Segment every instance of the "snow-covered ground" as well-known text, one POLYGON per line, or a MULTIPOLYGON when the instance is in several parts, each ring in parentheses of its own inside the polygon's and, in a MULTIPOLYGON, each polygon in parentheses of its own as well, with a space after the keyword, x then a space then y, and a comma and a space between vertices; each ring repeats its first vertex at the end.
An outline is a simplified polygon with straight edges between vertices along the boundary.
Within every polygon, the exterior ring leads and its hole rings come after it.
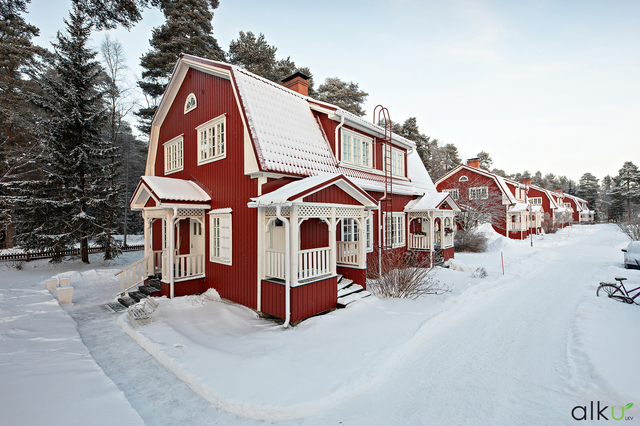
MULTIPOLYGON (((2 265, 0 292, 0 369, 2 394, 29 387, 29 380, 46 393, 56 392, 56 384, 64 383, 69 370, 64 360, 31 348, 34 343, 63 337, 79 344, 78 333, 98 366, 92 374, 82 369, 76 380, 87 382, 87 395, 103 386, 107 404, 127 406, 110 409, 135 422, 135 411, 148 424, 252 424, 259 419, 295 424, 545 424, 573 424, 572 407, 596 401, 617 407, 633 402, 637 404, 624 414, 635 418, 624 424, 640 424, 640 371, 631 364, 640 356, 640 307, 595 297, 597 283, 626 275, 632 288, 640 285, 640 271, 623 270, 621 249, 628 241, 613 225, 576 226, 553 235, 534 237, 534 244, 494 236, 487 254, 457 254, 449 269, 438 270, 437 279, 451 286, 451 293, 408 301, 371 297, 334 312, 308 320, 286 331, 274 323, 259 319, 251 310, 217 299, 215 292, 171 300, 163 299, 150 327, 131 328, 125 315, 112 314, 102 306, 113 298, 119 287, 113 272, 137 259, 142 253, 131 253, 109 264, 100 264, 98 254, 91 258, 97 264, 83 265, 76 261, 56 266, 33 262, 19 272, 2 265), (58 316, 76 320, 78 331, 38 322, 35 314, 26 313, 21 300, 34 293, 58 316), (44 289, 44 278, 69 275, 76 290, 73 306, 60 309, 44 289), (28 342, 14 337, 15 330, 28 330, 33 334, 28 342), (29 352, 32 363, 16 364, 20 350, 29 352), (485 279, 471 277, 479 266, 489 274, 485 279), (41 365, 43 359, 62 368, 27 367, 31 364, 41 365), (18 315, 23 311, 23 323, 8 322, 18 315)), ((14 400, 0 399, 0 411, 18 420, 25 410, 39 416, 57 414, 56 407, 19 403, 18 391, 14 400)), ((85 417, 91 425, 106 418, 98 414, 85 417)))

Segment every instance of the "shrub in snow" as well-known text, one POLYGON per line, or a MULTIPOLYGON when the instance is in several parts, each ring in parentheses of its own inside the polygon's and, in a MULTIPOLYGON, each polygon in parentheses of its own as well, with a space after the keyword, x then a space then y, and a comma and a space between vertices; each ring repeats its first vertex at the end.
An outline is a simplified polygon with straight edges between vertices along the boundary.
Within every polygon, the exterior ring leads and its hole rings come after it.
MULTIPOLYGON (((416 299, 421 296, 429 294, 437 294, 448 292, 449 288, 433 278, 435 271, 431 268, 428 256, 418 257, 414 253, 389 250, 383 253, 381 264, 381 273, 376 275, 373 279, 369 281, 369 289, 377 295, 383 297, 416 299)), ((375 249, 376 256, 379 252, 375 249)), ((378 264, 378 258, 375 263, 378 264)))
POLYGON ((622 232, 627 236, 633 241, 640 241, 640 218, 633 218, 627 221, 621 222, 617 224, 622 232))
POLYGON ((466 231, 462 230, 458 231, 455 235, 454 242, 455 251, 462 252, 487 252, 488 240, 487 236, 476 228, 474 228, 466 231))
POLYGON ((549 213, 545 213, 543 217, 542 228, 544 234, 553 234, 557 232, 558 228, 557 224, 554 223, 549 213))
POLYGON ((489 275, 484 267, 479 267, 472 273, 472 277, 475 278, 479 278, 483 279, 487 277, 489 275))

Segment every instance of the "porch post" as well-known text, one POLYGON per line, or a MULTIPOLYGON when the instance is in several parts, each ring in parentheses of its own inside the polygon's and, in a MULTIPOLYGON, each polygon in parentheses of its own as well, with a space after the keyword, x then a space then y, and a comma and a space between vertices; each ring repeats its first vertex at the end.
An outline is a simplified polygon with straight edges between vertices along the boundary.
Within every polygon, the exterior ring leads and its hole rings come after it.
POLYGON ((335 207, 331 207, 331 215, 329 219, 329 224, 328 228, 329 236, 329 248, 330 246, 329 255, 330 271, 332 275, 337 275, 337 253, 336 230, 336 226, 335 207))
POLYGON ((259 206, 257 214, 257 219, 258 221, 257 228, 257 300, 256 307, 257 311, 261 311, 261 282, 264 275, 264 258, 266 254, 264 235, 266 230, 265 227, 265 209, 259 206))
POLYGON ((292 205, 290 209, 290 260, 291 276, 290 281, 292 287, 298 283, 298 262, 299 240, 298 205, 292 205))
POLYGON ((434 240, 433 236, 434 230, 434 212, 428 212, 429 220, 429 239, 430 267, 433 268, 434 254, 435 256, 434 247, 434 240))
POLYGON ((364 232, 365 224, 364 209, 362 209, 362 212, 358 221, 359 222, 358 235, 359 240, 358 243, 358 268, 364 268, 366 264, 366 236, 364 232))
POLYGON ((168 264, 170 291, 170 298, 174 298, 175 271, 175 223, 178 217, 177 207, 173 207, 173 216, 170 220, 168 226, 169 235, 168 254, 168 264))

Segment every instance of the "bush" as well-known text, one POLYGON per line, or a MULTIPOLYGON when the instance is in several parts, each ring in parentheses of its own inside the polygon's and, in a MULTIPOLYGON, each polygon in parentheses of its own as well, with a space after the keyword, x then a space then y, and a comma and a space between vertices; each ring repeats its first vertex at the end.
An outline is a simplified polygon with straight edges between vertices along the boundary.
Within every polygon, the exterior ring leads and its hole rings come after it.
POLYGON ((542 230, 543 230, 545 234, 552 234, 556 233, 559 227, 553 221, 549 213, 545 213, 543 217, 542 226, 542 230))
POLYGON ((627 221, 617 223, 617 224, 621 231, 633 241, 640 241, 640 218, 634 218, 627 221))
POLYGON ((478 231, 476 227, 468 231, 460 230, 455 233, 454 243, 455 251, 462 252, 471 252, 478 253, 487 251, 488 239, 486 235, 478 231))
MULTIPOLYGON (((382 297, 416 299, 421 296, 429 294, 440 294, 449 291, 449 287, 432 278, 435 272, 434 268, 429 267, 429 260, 428 256, 418 257, 411 252, 402 252, 397 250, 393 250, 383 254, 381 272, 369 281, 369 289, 374 293, 382 297)), ((378 253, 377 248, 373 253, 378 253)))
POLYGON ((478 278, 483 279, 487 277, 489 275, 484 267, 479 267, 472 273, 472 277, 474 278, 478 278))

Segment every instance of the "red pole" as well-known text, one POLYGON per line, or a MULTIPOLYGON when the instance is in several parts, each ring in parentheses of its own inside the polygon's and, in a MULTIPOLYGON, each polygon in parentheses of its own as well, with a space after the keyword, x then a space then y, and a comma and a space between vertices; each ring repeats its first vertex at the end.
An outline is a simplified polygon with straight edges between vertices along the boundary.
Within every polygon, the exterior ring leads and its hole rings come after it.
POLYGON ((504 263, 503 254, 501 251, 502 270, 504 276, 504 263))

